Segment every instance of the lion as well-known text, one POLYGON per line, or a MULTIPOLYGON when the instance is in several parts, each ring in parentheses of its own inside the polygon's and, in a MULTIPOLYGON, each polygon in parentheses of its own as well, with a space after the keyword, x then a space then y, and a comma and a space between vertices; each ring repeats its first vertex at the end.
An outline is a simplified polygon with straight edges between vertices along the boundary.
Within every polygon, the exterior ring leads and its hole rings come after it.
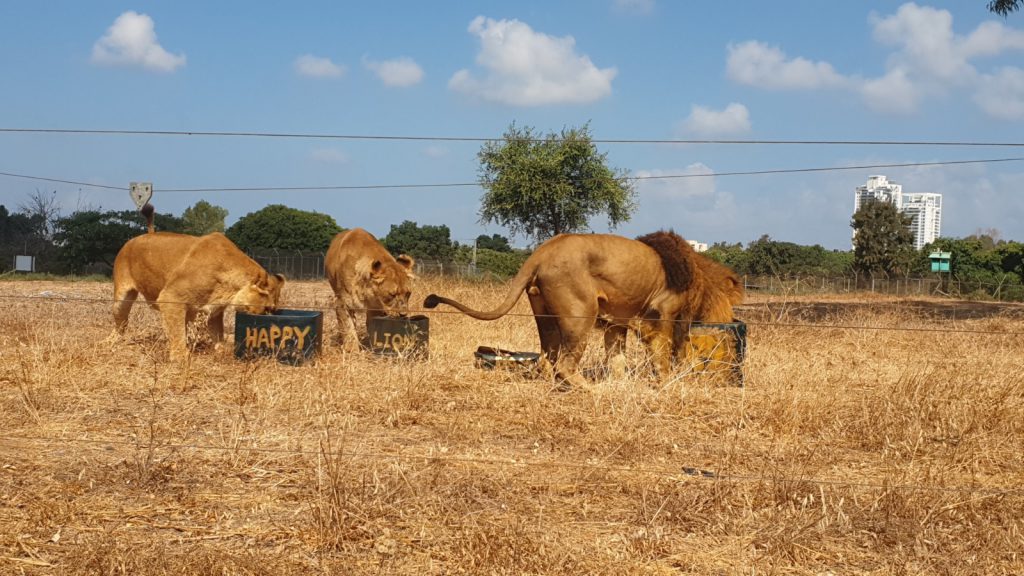
POLYGON ((492 311, 480 312, 448 298, 432 294, 424 300, 424 308, 434 308, 439 304, 447 304, 476 319, 494 320, 507 314, 525 291, 528 295, 540 336, 543 359, 553 367, 556 383, 563 389, 586 384, 577 368, 585 350, 589 331, 599 324, 605 329, 606 362, 613 373, 624 373, 626 336, 630 328, 636 330, 650 351, 655 369, 663 377, 668 374, 675 348, 674 327, 680 319, 693 320, 706 314, 722 312, 719 307, 731 306, 727 294, 711 285, 721 280, 720 271, 707 266, 684 239, 671 232, 658 232, 635 240, 608 234, 564 234, 556 236, 537 248, 510 283, 510 289, 504 301, 492 311))
POLYGON ((379 316, 404 316, 408 314, 408 306, 411 293, 410 282, 416 277, 413 273, 414 259, 404 254, 394 258, 372 234, 360 228, 355 228, 335 235, 325 257, 325 273, 335 295, 335 306, 339 327, 340 343, 345 350, 352 351, 359 349, 359 337, 356 326, 356 313, 364 311, 367 330, 372 319, 379 316))
POLYGON ((209 313, 207 324, 210 336, 215 345, 223 341, 223 315, 228 306, 253 314, 263 314, 277 309, 285 277, 279 274, 269 275, 263 267, 247 256, 231 241, 221 233, 212 233, 199 237, 167 232, 154 232, 150 225, 149 232, 131 239, 118 252, 113 267, 114 299, 113 315, 117 334, 123 334, 127 326, 130 311, 139 294, 160 311, 172 360, 179 360, 187 356, 186 327, 201 310, 209 313))

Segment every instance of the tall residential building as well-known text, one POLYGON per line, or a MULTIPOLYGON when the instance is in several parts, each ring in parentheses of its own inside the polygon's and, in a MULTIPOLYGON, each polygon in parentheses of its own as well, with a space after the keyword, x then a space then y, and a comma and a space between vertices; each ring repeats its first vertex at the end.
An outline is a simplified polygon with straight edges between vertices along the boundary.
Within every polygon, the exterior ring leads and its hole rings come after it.
POLYGON ((909 227, 914 236, 914 248, 919 250, 939 237, 941 233, 941 215, 942 195, 934 193, 902 193, 902 186, 889 180, 883 175, 869 176, 866 185, 856 187, 854 213, 867 201, 882 201, 894 204, 899 212, 911 216, 912 220, 909 227))
POLYGON ((882 175, 869 176, 866 186, 858 186, 855 190, 855 201, 854 212, 858 211, 865 201, 874 200, 878 200, 894 204, 898 210, 902 210, 902 186, 888 180, 886 176, 882 175))
POLYGON ((919 250, 939 237, 941 232, 942 195, 935 193, 912 193, 904 195, 902 212, 912 216, 911 229, 914 235, 914 249, 919 250))

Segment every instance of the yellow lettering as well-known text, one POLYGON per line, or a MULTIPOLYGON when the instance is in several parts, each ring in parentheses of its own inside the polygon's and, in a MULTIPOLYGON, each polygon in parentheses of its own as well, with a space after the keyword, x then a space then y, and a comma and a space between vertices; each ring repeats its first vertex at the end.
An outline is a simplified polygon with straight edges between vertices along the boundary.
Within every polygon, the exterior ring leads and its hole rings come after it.
POLYGON ((401 334, 396 334, 392 337, 391 344, 393 349, 398 352, 402 352, 405 346, 406 340, 401 334))
POLYGON ((259 335, 257 339, 257 346, 262 347, 269 347, 269 336, 267 331, 264 327, 259 330, 259 335))
POLYGON ((272 324, 269 329, 269 344, 272 349, 277 347, 277 343, 278 339, 281 335, 281 329, 278 325, 272 324))
POLYGON ((306 335, 311 331, 311 326, 307 326, 303 328, 294 328, 293 331, 298 340, 297 348, 302 351, 304 342, 306 335))
POLYGON ((289 343, 293 337, 293 330, 291 326, 285 326, 282 330, 281 338, 280 343, 280 347, 283 348, 289 343))
POLYGON ((250 349, 257 347, 257 339, 258 329, 251 327, 246 327, 245 344, 245 348, 250 349))

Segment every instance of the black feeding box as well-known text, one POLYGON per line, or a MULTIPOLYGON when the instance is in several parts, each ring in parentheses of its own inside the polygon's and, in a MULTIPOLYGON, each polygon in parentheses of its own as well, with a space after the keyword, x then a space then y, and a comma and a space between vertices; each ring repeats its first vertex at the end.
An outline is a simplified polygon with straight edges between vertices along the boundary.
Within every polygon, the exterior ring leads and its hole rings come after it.
POLYGON ((379 316, 371 318, 368 322, 369 348, 378 355, 406 358, 426 359, 429 354, 429 318, 422 315, 407 317, 395 317, 379 316))
POLYGON ((521 368, 528 369, 533 368, 537 363, 540 357, 540 353, 528 352, 520 352, 512 351, 486 346, 479 346, 474 353, 475 365, 480 368, 489 369, 500 368, 517 369, 521 368))
POLYGON ((281 362, 296 365, 304 363, 322 351, 323 315, 320 311, 280 309, 273 314, 255 315, 237 311, 235 318, 235 357, 245 359, 264 356, 274 356, 281 362))
POLYGON ((695 322, 690 324, 685 343, 686 360, 694 372, 711 373, 731 373, 732 379, 738 386, 743 386, 742 364, 747 352, 747 325, 743 322, 735 319, 728 323, 705 323, 695 322))

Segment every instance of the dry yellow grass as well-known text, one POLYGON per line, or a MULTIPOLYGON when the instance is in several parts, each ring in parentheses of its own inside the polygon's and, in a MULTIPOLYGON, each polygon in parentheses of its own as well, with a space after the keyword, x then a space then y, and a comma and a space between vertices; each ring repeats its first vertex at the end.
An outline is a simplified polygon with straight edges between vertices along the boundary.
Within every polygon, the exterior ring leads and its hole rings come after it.
MULTIPOLYGON (((741 574, 1024 574, 1024 313, 1019 306, 953 314, 945 303, 869 298, 788 301, 753 295, 739 315, 751 324, 745 388, 723 386, 690 374, 656 385, 634 340, 630 341, 631 376, 621 381, 594 381, 585 389, 554 393, 550 382, 473 368, 472 351, 480 344, 527 351, 538 347, 533 319, 517 315, 486 324, 453 314, 431 314, 430 360, 400 363, 363 353, 345 355, 329 344, 317 363, 295 368, 268 361, 242 364, 227 349, 199 351, 188 366, 171 365, 155 312, 137 305, 125 341, 106 341, 112 329, 107 302, 11 297, 48 293, 74 298, 110 298, 109 284, 0 283, 0 570, 0 574, 741 574), (810 322, 926 331, 806 327, 810 322), (715 472, 716 478, 687 474, 684 469, 715 472)), ((435 290, 480 307, 490 307, 505 290, 501 285, 424 278, 416 287, 415 299, 435 290)), ((328 306, 327 284, 294 282, 285 289, 290 307, 328 306)), ((595 368, 601 355, 596 334, 586 364, 595 368)), ((335 332, 334 314, 325 315, 325 331, 335 332)))

